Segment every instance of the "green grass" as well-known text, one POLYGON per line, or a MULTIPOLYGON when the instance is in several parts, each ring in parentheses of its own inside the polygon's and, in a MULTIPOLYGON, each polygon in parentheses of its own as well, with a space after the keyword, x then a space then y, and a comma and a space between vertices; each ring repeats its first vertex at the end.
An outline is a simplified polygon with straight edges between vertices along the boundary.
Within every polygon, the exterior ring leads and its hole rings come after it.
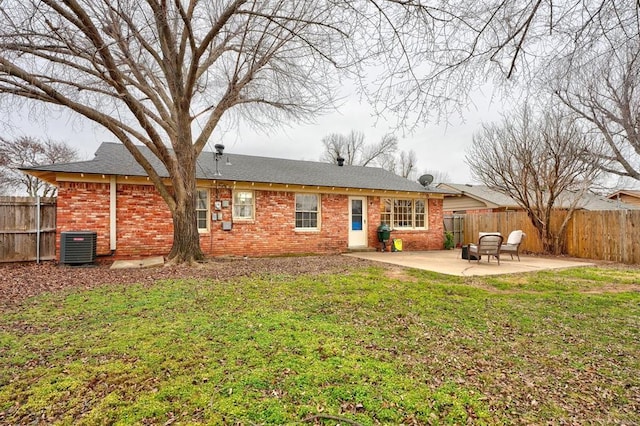
POLYGON ((153 286, 108 286, 96 290, 42 296, 0 313, 0 423, 115 424, 279 424, 338 424, 344 419, 361 424, 451 424, 640 423, 640 294, 634 286, 640 282, 640 270, 586 268, 503 277, 462 279, 412 269, 402 278, 387 277, 383 268, 360 269, 347 276, 326 275, 301 277, 267 276, 230 281, 162 281, 153 286))

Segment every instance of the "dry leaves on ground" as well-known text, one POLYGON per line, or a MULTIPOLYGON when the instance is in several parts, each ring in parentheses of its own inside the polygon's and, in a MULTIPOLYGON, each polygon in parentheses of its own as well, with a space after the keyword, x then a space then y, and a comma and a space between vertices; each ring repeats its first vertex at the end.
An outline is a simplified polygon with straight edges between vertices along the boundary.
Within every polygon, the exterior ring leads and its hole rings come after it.
POLYGON ((162 279, 174 279, 205 278, 219 280, 259 274, 280 274, 291 275, 333 273, 347 273, 353 268, 370 265, 369 261, 337 255, 311 256, 268 258, 236 258, 214 259, 194 267, 186 266, 171 266, 143 269, 109 269, 111 262, 87 267, 72 267, 49 262, 39 264, 31 263, 0 265, 0 307, 18 304, 28 298, 47 292, 53 292, 77 289, 89 289, 108 284, 150 284, 162 279))

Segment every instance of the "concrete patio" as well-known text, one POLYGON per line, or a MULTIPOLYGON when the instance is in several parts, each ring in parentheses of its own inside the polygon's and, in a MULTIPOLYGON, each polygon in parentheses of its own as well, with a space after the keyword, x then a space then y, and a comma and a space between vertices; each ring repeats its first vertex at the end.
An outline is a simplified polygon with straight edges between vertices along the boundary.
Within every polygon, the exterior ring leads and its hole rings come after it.
POLYGON ((595 264, 585 260, 570 258, 559 258, 535 256, 520 256, 521 261, 511 259, 509 255, 501 256, 500 266, 494 257, 489 263, 484 255, 480 262, 461 259, 461 249, 454 250, 423 251, 403 252, 365 252, 349 253, 344 255, 360 258, 446 274, 460 276, 474 276, 508 274, 577 267, 591 266, 595 264))

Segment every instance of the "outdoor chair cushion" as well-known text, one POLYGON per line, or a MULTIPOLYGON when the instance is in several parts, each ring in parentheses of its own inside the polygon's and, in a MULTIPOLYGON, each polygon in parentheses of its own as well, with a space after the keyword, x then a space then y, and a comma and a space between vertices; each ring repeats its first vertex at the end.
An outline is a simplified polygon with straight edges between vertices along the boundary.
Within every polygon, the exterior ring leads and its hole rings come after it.
POLYGON ((515 254, 520 262, 519 253, 519 247, 522 241, 522 239, 527 235, 520 230, 515 230, 510 233, 506 244, 501 245, 500 252, 502 253, 506 253, 510 254, 513 260, 513 254, 515 254))
POLYGON ((487 261, 490 262, 491 255, 495 257, 500 265, 500 249, 502 245, 503 237, 498 234, 487 234, 480 236, 477 246, 476 244, 470 244, 468 249, 469 257, 469 262, 470 262, 472 255, 477 255, 478 263, 479 263, 481 254, 487 256, 487 261))
POLYGON ((506 245, 516 245, 521 243, 523 232, 522 230, 515 230, 510 233, 507 239, 506 245))

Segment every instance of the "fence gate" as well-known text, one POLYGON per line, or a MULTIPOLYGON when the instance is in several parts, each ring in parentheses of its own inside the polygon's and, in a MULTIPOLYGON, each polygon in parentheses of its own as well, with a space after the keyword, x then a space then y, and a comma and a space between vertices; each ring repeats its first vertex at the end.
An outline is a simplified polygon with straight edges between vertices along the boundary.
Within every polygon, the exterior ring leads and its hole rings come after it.
POLYGON ((9 262, 49 260, 55 259, 56 226, 56 202, 54 198, 8 197, 3 195, 0 199, 0 262, 9 262))
POLYGON ((454 237, 454 242, 456 246, 462 245, 464 241, 464 215, 444 215, 444 228, 445 232, 451 232, 454 237))

